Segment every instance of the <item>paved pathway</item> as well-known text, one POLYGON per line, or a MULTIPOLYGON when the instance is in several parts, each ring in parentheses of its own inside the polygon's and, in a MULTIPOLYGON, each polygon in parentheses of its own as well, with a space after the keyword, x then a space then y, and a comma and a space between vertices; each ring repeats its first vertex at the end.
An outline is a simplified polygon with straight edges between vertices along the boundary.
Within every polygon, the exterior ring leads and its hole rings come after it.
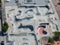
MULTIPOLYGON (((2 16, 2 22, 6 21, 5 20, 5 16, 3 15, 5 15, 4 8, 4 0, 1 0, 2 2, 1 6, 2 4, 2 13, 3 11, 2 16)), ((6 45, 6 36, 0 36, 0 42, 3 41, 4 41, 4 45, 6 45)), ((1 19, 0 21, 0 32, 1 30, 1 19)))

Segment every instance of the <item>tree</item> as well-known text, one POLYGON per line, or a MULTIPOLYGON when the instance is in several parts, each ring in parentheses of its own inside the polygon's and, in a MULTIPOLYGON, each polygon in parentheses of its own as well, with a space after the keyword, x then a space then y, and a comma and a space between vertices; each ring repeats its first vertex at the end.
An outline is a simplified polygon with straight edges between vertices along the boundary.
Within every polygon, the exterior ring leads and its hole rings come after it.
POLYGON ((1 0, 0 0, 0 4, 1 2, 1 0))
POLYGON ((48 43, 52 43, 53 44, 54 43, 54 39, 49 37, 48 39, 48 43))
POLYGON ((60 40, 60 32, 56 31, 58 32, 54 32, 54 36, 57 37, 59 37, 60 40))
POLYGON ((2 26, 2 31, 5 32, 7 31, 9 27, 6 21, 2 26))

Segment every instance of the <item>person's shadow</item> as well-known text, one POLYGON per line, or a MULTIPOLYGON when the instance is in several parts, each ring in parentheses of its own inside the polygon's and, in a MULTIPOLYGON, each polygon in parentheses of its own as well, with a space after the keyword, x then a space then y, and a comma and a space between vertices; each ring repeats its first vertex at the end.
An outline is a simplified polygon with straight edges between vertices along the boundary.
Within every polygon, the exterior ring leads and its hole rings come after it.
POLYGON ((0 31, 0 36, 2 36, 2 31, 0 31))
POLYGON ((0 36, 5 36, 7 34, 2 31, 0 31, 0 36))

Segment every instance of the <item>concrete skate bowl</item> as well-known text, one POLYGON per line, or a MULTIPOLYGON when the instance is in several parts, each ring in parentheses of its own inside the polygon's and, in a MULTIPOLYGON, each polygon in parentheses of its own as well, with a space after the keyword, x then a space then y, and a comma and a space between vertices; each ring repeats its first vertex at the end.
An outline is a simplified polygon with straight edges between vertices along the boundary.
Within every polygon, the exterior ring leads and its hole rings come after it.
POLYGON ((22 41, 21 45, 30 45, 30 42, 29 41, 25 42, 27 41, 23 42, 22 41))

